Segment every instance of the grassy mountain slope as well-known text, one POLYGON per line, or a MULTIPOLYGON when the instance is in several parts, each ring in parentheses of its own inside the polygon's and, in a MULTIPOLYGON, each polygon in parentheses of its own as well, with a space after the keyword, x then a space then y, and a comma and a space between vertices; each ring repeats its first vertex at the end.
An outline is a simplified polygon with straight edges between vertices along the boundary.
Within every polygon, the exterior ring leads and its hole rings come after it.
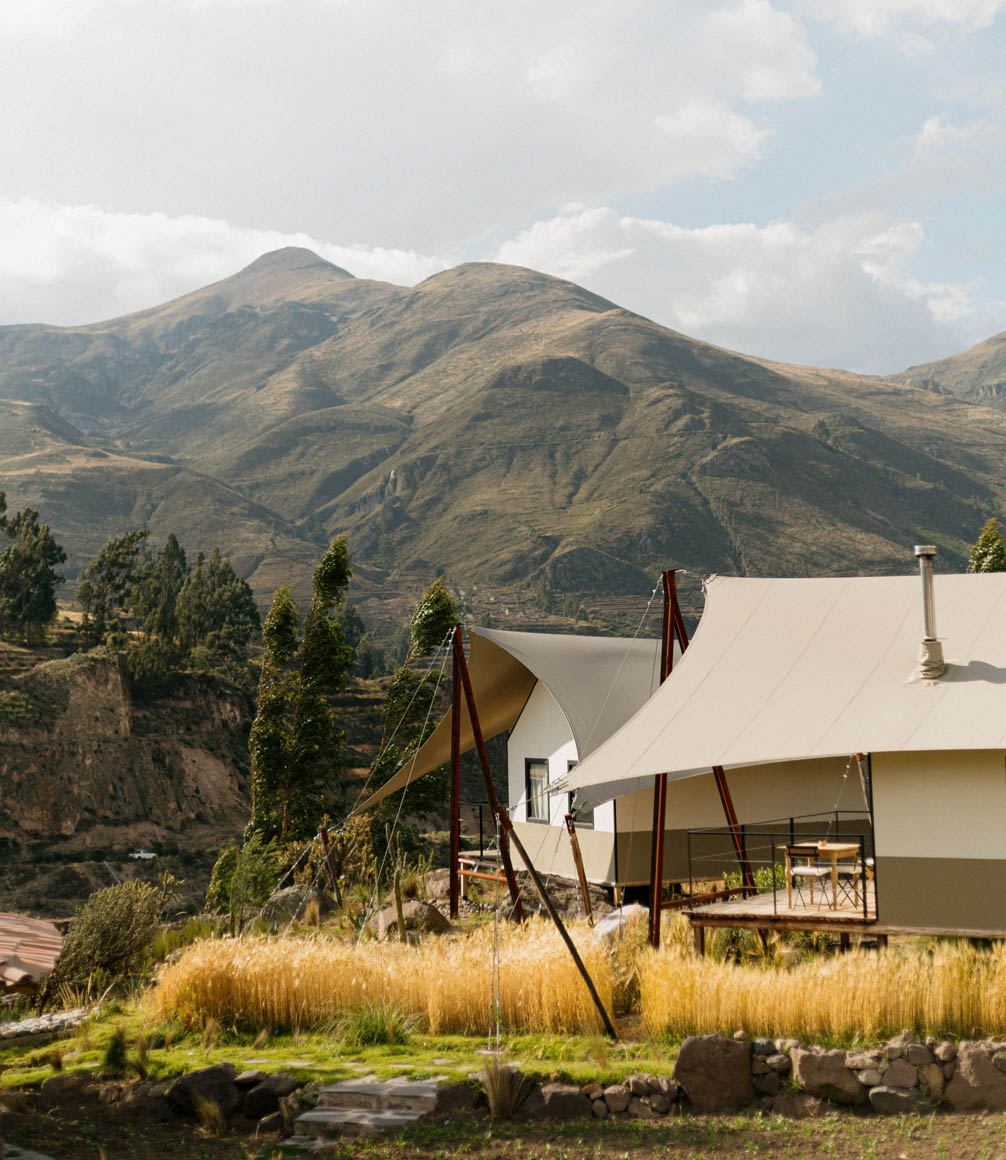
POLYGON ((3 404, 46 429, 37 446, 0 437, 0 466, 12 494, 38 507, 78 554, 121 528, 148 521, 156 532, 176 529, 191 549, 221 544, 263 594, 285 579, 303 580, 327 537, 347 530, 362 584, 354 598, 388 614, 442 569, 482 600, 546 606, 556 593, 585 593, 634 606, 660 568, 673 564, 701 571, 791 574, 899 570, 911 567, 910 544, 921 537, 941 544, 945 567, 958 567, 983 520, 1003 505, 1006 422, 999 412, 904 382, 752 359, 672 332, 562 280, 526 270, 486 263, 465 264, 408 289, 360 280, 302 250, 284 249, 226 280, 153 310, 85 328, 0 327, 0 393, 37 405, 3 404))
POLYGON ((912 367, 892 378, 938 392, 948 392, 958 397, 998 408, 1006 407, 1006 332, 1002 332, 962 352, 944 359, 912 367))

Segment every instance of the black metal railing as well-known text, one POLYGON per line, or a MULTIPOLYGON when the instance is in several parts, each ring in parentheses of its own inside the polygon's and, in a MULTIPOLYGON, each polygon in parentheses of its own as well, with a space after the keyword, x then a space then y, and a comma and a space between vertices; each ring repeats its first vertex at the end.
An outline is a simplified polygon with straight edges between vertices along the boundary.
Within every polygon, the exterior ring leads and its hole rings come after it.
MULTIPOLYGON (((869 813, 834 810, 826 813, 794 815, 738 825, 695 829, 687 831, 689 892, 696 901, 710 902, 739 895, 745 898, 758 893, 773 893, 773 915, 778 915, 778 891, 787 889, 784 846, 812 845, 819 842, 841 842, 856 846, 855 868, 864 921, 869 921, 869 886, 875 885, 873 836, 869 813), (711 888, 696 890, 700 883, 714 884, 711 888)), ((850 878, 848 863, 835 870, 845 881, 850 878)), ((820 864, 831 866, 830 859, 820 864)))

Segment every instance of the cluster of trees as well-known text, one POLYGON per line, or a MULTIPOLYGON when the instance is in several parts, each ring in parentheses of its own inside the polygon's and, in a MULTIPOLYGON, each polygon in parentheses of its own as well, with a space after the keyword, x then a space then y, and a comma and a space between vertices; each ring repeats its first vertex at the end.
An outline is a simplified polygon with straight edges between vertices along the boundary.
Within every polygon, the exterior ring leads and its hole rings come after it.
POLYGON ((39 524, 39 513, 29 507, 9 518, 5 493, 0 492, 0 585, 0 637, 19 639, 35 644, 44 638, 45 629, 55 616, 57 607, 54 589, 65 579, 54 570, 56 566, 65 562, 67 554, 54 538, 48 525, 39 524))
POLYGON ((238 576, 217 547, 208 559, 200 552, 193 567, 188 564, 184 549, 172 532, 158 553, 147 548, 148 531, 134 530, 109 540, 83 573, 76 597, 83 611, 81 632, 88 645, 103 643, 123 649, 131 642, 121 619, 129 615, 141 629, 143 641, 130 651, 128 662, 134 677, 153 691, 161 686, 171 669, 182 664, 202 670, 218 672, 240 682, 247 680, 245 665, 250 641, 260 626, 260 617, 249 584, 238 576))

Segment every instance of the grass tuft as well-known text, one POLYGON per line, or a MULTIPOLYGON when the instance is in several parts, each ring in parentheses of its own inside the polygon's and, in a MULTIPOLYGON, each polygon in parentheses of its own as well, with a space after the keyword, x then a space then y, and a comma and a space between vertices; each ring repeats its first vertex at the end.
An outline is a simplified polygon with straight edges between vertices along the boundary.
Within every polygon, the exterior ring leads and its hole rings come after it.
POLYGON ((368 1006, 347 1013, 337 1020, 334 1029, 337 1038, 350 1048, 406 1044, 414 1033, 420 1030, 421 1019, 416 1014, 408 1014, 395 1004, 387 1002, 376 1002, 368 1006))
POLYGON ((128 1041, 125 1025, 120 1023, 113 1030, 106 1044, 101 1061, 103 1073, 110 1075, 122 1075, 126 1070, 128 1059, 128 1041))
POLYGON ((489 1105, 491 1118, 495 1121, 512 1119, 523 1101, 531 1094, 535 1087, 534 1083, 514 1066, 508 1063, 497 1053, 486 1056, 483 1072, 483 1080, 489 1105))

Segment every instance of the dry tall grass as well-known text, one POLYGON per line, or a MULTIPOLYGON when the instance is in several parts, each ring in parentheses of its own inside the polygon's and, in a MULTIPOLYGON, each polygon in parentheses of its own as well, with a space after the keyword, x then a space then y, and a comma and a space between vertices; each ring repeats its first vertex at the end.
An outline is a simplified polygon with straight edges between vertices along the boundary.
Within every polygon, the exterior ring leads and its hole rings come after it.
POLYGON ((746 1029, 749 1033, 810 1039, 874 1040, 907 1027, 928 1034, 964 1037, 1006 1033, 1006 949, 981 950, 963 942, 900 947, 884 952, 858 952, 807 959, 788 969, 773 965, 748 965, 703 959, 674 947, 649 953, 640 961, 640 1005, 643 1022, 650 1034, 679 1036, 746 1029))
MULTIPOLYGON (((419 946, 371 942, 355 946, 319 938, 248 938, 200 941, 187 949, 179 960, 165 969, 151 1000, 159 1017, 177 1016, 197 1027, 210 1018, 249 1027, 310 1027, 375 1002, 392 1003, 405 1014, 424 1015, 432 1032, 484 1032, 492 1017, 490 979, 493 954, 493 931, 487 928, 461 939, 428 940, 419 946)), ((598 1032, 601 1024, 585 987, 555 929, 538 921, 519 928, 508 927, 499 933, 501 1019, 510 1030, 598 1032)), ((590 938, 579 937, 577 945, 605 1005, 611 1009, 612 970, 608 954, 590 938)))

